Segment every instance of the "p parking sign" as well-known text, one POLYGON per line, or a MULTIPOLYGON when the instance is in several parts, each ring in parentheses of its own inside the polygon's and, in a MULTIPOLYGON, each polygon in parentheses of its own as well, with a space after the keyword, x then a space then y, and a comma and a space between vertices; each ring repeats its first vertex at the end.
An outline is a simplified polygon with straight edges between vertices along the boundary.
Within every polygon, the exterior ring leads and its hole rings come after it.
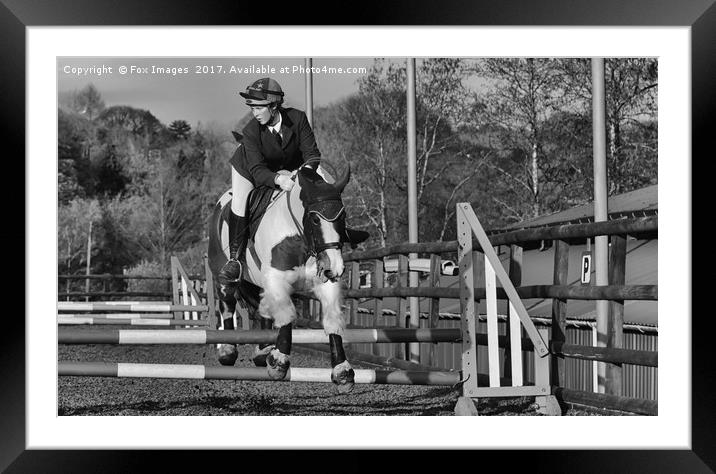
POLYGON ((583 285, 587 285, 590 283, 592 266, 592 257, 590 251, 586 251, 581 253, 581 282, 583 285))

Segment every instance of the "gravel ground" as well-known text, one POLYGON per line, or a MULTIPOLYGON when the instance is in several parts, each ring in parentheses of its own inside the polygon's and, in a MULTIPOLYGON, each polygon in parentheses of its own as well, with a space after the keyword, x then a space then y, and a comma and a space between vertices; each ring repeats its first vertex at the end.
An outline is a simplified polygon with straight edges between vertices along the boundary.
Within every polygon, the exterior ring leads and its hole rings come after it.
MULTIPOLYGON (((352 392, 340 395, 332 384, 323 383, 205 380, 83 377, 59 377, 58 382, 58 414, 62 416, 118 415, 123 416, 208 416, 257 415, 272 416, 290 415, 351 416, 451 416, 459 394, 458 389, 440 386, 385 385, 356 384, 352 392)), ((124 362, 218 365, 214 347, 210 345, 61 345, 58 352, 58 360, 69 361, 124 362)), ((479 402, 478 409, 481 415, 519 416, 538 416, 531 398, 511 399, 484 399, 479 402)), ((299 349, 295 345, 291 364, 295 367, 330 367, 329 355, 299 349)), ((252 346, 239 346, 239 356, 235 366, 251 367, 252 346)), ((564 415, 596 415, 608 413, 569 409, 564 415)), ((366 364, 353 364, 355 368, 377 368, 366 364)))

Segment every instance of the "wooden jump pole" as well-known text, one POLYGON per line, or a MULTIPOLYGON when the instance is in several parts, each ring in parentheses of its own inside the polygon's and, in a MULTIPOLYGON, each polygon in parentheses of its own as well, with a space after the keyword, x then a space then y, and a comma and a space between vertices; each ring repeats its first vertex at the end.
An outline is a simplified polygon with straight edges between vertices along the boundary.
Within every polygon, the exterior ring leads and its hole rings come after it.
MULTIPOLYGON (((59 327, 58 332, 58 344, 251 344, 274 343, 278 334, 277 330, 223 331, 219 330, 123 330, 119 329, 79 331, 75 329, 59 327)), ((344 343, 394 343, 417 342, 460 342, 461 335, 459 329, 387 329, 351 329, 344 332, 343 339, 344 343)), ((323 330, 297 329, 292 332, 293 343, 328 343, 329 339, 323 330)))
MULTIPOLYGON (((58 365, 58 376, 128 377, 151 378, 194 379, 234 380, 272 381, 265 368, 255 367, 235 367, 163 364, 114 363, 77 362, 61 361, 58 365)), ((355 383, 362 384, 432 385, 452 386, 461 382, 460 373, 456 371, 394 371, 358 369, 355 372, 355 383)), ((290 368, 283 382, 331 383, 331 368, 290 368)))
POLYGON ((101 302, 92 302, 88 303, 78 302, 58 302, 57 310, 61 312, 64 311, 93 311, 116 312, 158 312, 163 313, 179 311, 207 311, 209 306, 203 305, 183 305, 161 304, 149 304, 139 303, 121 304, 101 302))
POLYGON ((96 318, 92 316, 80 317, 75 317, 65 318, 64 315, 59 315, 57 321, 57 325, 116 325, 147 326, 177 326, 181 325, 200 326, 205 326, 209 324, 205 321, 178 321, 168 318, 161 319, 139 318, 126 318, 122 319, 116 318, 96 318))
POLYGON ((124 319, 172 319, 173 315, 170 313, 108 313, 104 314, 88 313, 73 314, 71 313, 62 313, 57 315, 63 319, 80 318, 85 318, 90 317, 94 319, 107 319, 111 320, 124 319))

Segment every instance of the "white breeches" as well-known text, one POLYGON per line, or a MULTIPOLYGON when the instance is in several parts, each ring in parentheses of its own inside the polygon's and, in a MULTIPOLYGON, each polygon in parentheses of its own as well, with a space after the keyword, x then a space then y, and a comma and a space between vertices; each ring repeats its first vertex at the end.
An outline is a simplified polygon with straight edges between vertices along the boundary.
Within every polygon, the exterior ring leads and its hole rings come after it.
POLYGON ((232 194, 231 209, 234 214, 241 217, 246 217, 247 202, 249 194, 254 188, 253 184, 247 179, 240 174, 232 167, 231 171, 232 173, 232 194))

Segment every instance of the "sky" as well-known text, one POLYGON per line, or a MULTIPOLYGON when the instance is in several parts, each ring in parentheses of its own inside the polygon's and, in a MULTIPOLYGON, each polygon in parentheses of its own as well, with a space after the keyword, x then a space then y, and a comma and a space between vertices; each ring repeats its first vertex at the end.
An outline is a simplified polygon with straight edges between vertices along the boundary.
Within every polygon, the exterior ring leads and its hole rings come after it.
MULTIPOLYGON (((285 93, 285 105, 305 110, 305 73, 300 68, 306 66, 304 58, 145 58, 86 58, 61 58, 57 59, 58 93, 79 90, 91 83, 98 89, 107 107, 114 105, 126 105, 148 110, 162 122, 168 124, 175 120, 184 120, 194 127, 200 122, 205 125, 212 123, 227 126, 235 123, 249 111, 238 93, 260 77, 272 77, 278 81, 285 93), (126 73, 119 72, 122 67, 128 68, 126 73)), ((314 108, 327 105, 358 91, 357 79, 366 74, 361 72, 348 72, 346 68, 363 68, 366 72, 374 63, 374 58, 313 58, 312 67, 320 69, 313 72, 313 92, 314 108), (336 70, 323 70, 324 67, 343 68, 343 73, 336 70)))

